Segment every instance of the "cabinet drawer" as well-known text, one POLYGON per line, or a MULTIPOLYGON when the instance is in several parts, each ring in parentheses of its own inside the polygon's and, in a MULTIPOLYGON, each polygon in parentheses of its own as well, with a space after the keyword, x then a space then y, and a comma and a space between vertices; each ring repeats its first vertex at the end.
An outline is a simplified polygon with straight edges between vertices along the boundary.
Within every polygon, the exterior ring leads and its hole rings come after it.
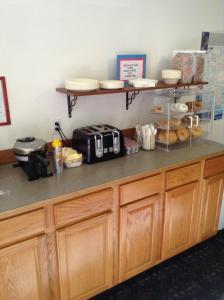
POLYGON ((219 174, 223 172, 224 172, 224 156, 221 156, 214 158, 207 160, 206 159, 204 173, 204 177, 208 177, 219 174))
POLYGON ((185 167, 183 167, 170 171, 167 172, 166 183, 166 189, 172 189, 172 188, 186 184, 200 179, 201 171, 201 163, 196 163, 185 167))
POLYGON ((39 209, 39 210, 7 219, 3 220, 0 221, 0 245, 13 243, 31 236, 37 235, 43 233, 45 229, 45 218, 44 209, 39 209))
POLYGON ((66 224, 88 218, 107 211, 112 211, 113 201, 113 192, 111 188, 105 190, 80 197, 72 199, 69 201, 56 205, 54 209, 56 226, 60 226, 66 224))
POLYGON ((123 205, 127 204, 139 199, 142 199, 149 196, 160 193, 161 189, 161 177, 160 175, 156 175, 146 178, 142 179, 120 186, 120 204, 123 205))

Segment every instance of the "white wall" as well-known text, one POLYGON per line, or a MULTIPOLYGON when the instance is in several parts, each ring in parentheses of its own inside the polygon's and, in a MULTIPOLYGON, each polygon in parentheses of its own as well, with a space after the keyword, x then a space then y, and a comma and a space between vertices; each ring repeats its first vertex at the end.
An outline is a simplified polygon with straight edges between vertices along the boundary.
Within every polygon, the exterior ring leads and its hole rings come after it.
POLYGON ((84 125, 102 122, 107 122, 122 128, 133 126, 137 119, 141 95, 135 100, 129 111, 125 111, 125 95, 90 97, 80 97, 71 120, 67 115, 66 97, 56 92, 55 88, 63 85, 64 79, 68 78, 85 76, 99 79, 111 79, 115 77, 115 60, 116 54, 126 53, 144 53, 148 54, 147 75, 151 78, 158 78, 161 68, 167 67, 172 49, 200 48, 201 31, 206 30, 217 31, 224 30, 224 5, 222 0, 156 0, 45 0, 0 0, 0 75, 6 76, 7 82, 12 125, 0 127, 0 149, 11 148, 16 138, 32 135, 48 140, 52 140, 52 120, 60 119, 65 132, 70 136, 74 128, 84 125))

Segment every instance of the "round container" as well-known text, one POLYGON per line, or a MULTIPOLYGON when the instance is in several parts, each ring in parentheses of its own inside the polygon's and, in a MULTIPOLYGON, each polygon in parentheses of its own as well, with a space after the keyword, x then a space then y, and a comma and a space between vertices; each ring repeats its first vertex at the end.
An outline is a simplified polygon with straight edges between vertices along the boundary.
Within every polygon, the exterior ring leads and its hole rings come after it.
POLYGON ((69 161, 65 160, 64 163, 65 167, 68 168, 72 168, 81 166, 83 161, 83 160, 82 156, 81 158, 71 161, 69 161))
POLYGON ((109 80, 105 81, 100 81, 100 88, 103 89, 120 89, 124 87, 124 82, 120 80, 109 80))
POLYGON ((177 84, 178 82, 181 78, 181 71, 179 70, 169 69, 171 70, 162 70, 162 80, 163 80, 165 84, 177 84))
POLYGON ((69 90, 76 91, 89 91, 99 89, 99 83, 98 81, 94 79, 82 78, 74 78, 76 79, 69 80, 65 80, 65 88, 69 90))
POLYGON ((77 167, 82 165, 83 159, 82 154, 78 153, 77 152, 76 150, 70 147, 66 147, 62 148, 62 155, 64 164, 66 168, 70 168, 77 167))

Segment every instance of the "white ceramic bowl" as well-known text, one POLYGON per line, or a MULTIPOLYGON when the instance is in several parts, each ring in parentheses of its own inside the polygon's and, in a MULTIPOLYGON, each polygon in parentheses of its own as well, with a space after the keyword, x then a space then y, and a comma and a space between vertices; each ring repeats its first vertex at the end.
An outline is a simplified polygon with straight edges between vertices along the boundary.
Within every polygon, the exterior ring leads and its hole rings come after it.
POLYGON ((105 81, 100 81, 100 88, 105 89, 119 89, 124 87, 124 81, 118 80, 109 80, 105 81))
POLYGON ((65 80, 65 88, 69 90, 78 91, 88 91, 95 90, 99 88, 99 83, 98 81, 94 79, 82 78, 74 78, 76 79, 69 80, 65 80))
POLYGON ((163 79, 164 83, 169 84, 176 84, 181 78, 181 72, 180 70, 176 70, 170 69, 172 70, 162 70, 162 81, 163 79))
POLYGON ((163 78, 164 83, 167 84, 177 84, 179 80, 179 78, 171 78, 173 79, 167 78, 163 78))
POLYGON ((162 78, 171 79, 178 79, 176 78, 180 79, 181 77, 181 71, 179 70, 169 69, 171 70, 162 70, 162 78))

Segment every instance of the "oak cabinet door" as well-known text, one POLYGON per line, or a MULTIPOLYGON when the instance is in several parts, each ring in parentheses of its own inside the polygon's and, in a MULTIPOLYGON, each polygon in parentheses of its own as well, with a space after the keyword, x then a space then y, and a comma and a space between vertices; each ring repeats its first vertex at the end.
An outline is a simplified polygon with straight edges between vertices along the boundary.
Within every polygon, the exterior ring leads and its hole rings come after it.
POLYGON ((153 196, 128 205, 121 208, 120 219, 120 233, 119 266, 119 280, 122 281, 135 275, 147 269, 151 266, 155 264, 159 255, 160 230, 159 221, 160 196, 153 196))
POLYGON ((181 252, 190 247, 195 243, 196 243, 198 227, 199 211, 199 183, 191 183, 174 189, 166 192, 165 202, 164 217, 163 244, 162 249, 162 258, 165 259, 169 257, 173 256, 181 252))
POLYGON ((215 235, 217 232, 218 223, 219 219, 221 202, 223 193, 224 177, 223 173, 220 175, 214 176, 207 179, 203 181, 202 201, 201 220, 200 225, 199 236, 199 240, 203 240, 208 238, 211 236, 215 235))
POLYGON ((0 299, 3 300, 50 300, 49 291, 50 289, 48 283, 48 271, 45 238, 43 237, 39 237, 4 248, 0 250, 0 299))
POLYGON ((114 254, 113 247, 112 214, 106 214, 65 228, 57 232, 57 245, 58 253, 59 273, 61 296, 61 300, 82 299, 86 299, 112 286, 113 280, 113 260, 114 254))

